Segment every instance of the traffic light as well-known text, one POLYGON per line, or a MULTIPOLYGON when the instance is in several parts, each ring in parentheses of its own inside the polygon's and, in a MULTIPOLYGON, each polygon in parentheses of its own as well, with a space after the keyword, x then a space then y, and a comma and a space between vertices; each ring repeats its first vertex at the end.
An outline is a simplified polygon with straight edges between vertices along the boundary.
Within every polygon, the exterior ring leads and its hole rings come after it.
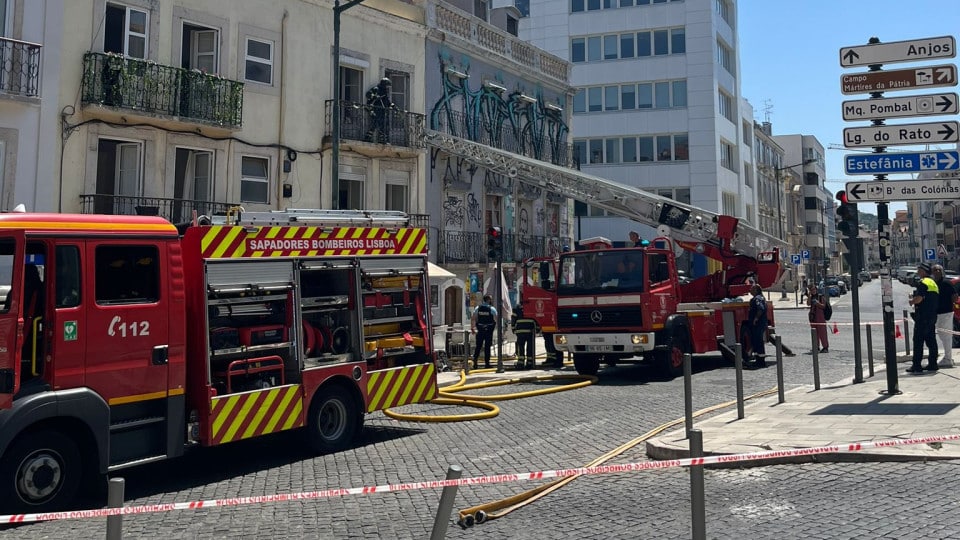
POLYGON ((836 193, 836 199, 840 202, 836 212, 839 219, 837 223, 837 228, 848 238, 857 238, 859 233, 858 218, 858 212, 856 204, 848 202, 846 191, 840 191, 836 193))
POLYGON ((501 227, 490 227, 488 230, 487 244, 488 250, 488 257, 491 259, 498 260, 502 257, 503 251, 503 236, 501 227))

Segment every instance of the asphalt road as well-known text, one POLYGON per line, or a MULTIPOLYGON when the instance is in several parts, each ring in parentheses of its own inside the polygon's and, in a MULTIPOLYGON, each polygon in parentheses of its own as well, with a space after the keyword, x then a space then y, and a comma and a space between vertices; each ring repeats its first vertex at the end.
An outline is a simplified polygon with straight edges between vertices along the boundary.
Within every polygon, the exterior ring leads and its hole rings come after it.
MULTIPOLYGON (((464 467, 464 477, 582 466, 618 446, 659 425, 683 416, 683 379, 661 380, 646 366, 626 365, 602 370, 599 384, 583 389, 499 403, 503 412, 495 419, 473 422, 419 424, 394 421, 379 413, 370 416, 357 447, 332 455, 313 457, 295 433, 198 451, 180 459, 125 471, 128 504, 150 504, 364 486, 441 479, 450 463, 464 467)), ((929 463, 882 463, 813 464, 709 471, 706 475, 708 538, 960 538, 958 471, 956 461, 929 463)), ((124 517, 123 531, 127 538, 429 538, 441 491, 420 490, 124 517)), ((464 530, 451 521, 447 538, 690 538, 689 475, 683 469, 585 477, 507 516, 464 530)), ((784 360, 785 379, 790 386, 812 384, 809 329, 804 310, 777 310, 778 331, 797 354, 784 360)), ((695 410, 735 398, 735 369, 718 357, 698 357, 693 381, 695 410)), ((841 332, 831 336, 831 352, 820 358, 821 378, 826 383, 853 376, 852 327, 839 325, 851 320, 849 294, 836 301, 834 318, 841 332)), ((32 524, 0 531, 0 538, 102 538, 105 532, 105 518, 32 524)), ((461 487, 455 510, 513 495, 538 485, 527 482, 461 487)), ((770 367, 744 373, 746 395, 769 389, 776 383, 776 369, 770 367)), ((862 319, 879 321, 879 282, 875 280, 861 290, 862 319)), ((646 460, 641 444, 609 463, 623 463, 646 460)), ((894 284, 898 314, 904 306, 908 287, 894 284)), ((449 414, 449 408, 427 404, 416 409, 425 414, 449 414)), ((881 330, 874 330, 874 347, 882 354, 881 330)), ((518 391, 539 386, 530 384, 505 391, 518 391)))

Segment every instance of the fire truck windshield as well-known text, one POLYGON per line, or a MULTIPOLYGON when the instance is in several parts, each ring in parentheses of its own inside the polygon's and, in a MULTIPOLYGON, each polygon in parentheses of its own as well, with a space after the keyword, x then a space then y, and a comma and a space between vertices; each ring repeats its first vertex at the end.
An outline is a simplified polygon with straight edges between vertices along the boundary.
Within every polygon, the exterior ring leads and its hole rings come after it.
POLYGON ((641 292, 644 288, 643 270, 642 266, 643 258, 641 253, 630 250, 607 250, 564 254, 560 262, 560 278, 558 293, 564 295, 595 294, 633 292, 641 292))

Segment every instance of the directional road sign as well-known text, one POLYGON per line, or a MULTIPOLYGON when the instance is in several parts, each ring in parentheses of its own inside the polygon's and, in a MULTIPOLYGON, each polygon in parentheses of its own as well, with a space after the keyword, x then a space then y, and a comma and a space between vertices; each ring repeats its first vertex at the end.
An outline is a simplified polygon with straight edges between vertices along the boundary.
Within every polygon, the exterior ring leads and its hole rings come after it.
POLYGON ((874 126, 851 128, 844 129, 844 146, 849 148, 858 147, 873 147, 897 145, 911 145, 947 143, 960 141, 960 124, 956 121, 921 123, 882 126, 874 126))
POLYGON ((941 244, 938 245, 937 249, 937 253, 938 257, 942 258, 946 258, 948 253, 947 252, 945 245, 941 243, 941 244))
POLYGON ((906 173, 913 172, 955 170, 960 168, 960 152, 954 151, 934 151, 928 152, 893 153, 850 155, 844 156, 845 171, 847 175, 906 173))
POLYGON ((921 88, 930 88, 952 86, 957 86, 956 66, 950 64, 931 66, 899 70, 871 72, 841 75, 841 90, 844 95, 890 91, 897 91, 921 88))
POLYGON ((797 254, 792 254, 791 259, 792 264, 797 265, 801 264, 801 255, 797 254))
POLYGON ((924 259, 928 261, 932 261, 936 259, 936 250, 932 248, 925 248, 924 251, 924 259))
POLYGON ((810 251, 805 249, 801 251, 801 255, 803 260, 810 260, 810 251))
POLYGON ((842 107, 843 119, 849 121, 925 116, 949 115, 958 113, 958 95, 954 93, 934 94, 892 98, 844 101, 842 107))
POLYGON ((960 196, 960 179, 954 178, 893 181, 850 182, 845 184, 849 202, 856 203, 920 200, 956 199, 960 196))
POLYGON ((846 67, 903 62, 913 62, 936 58, 953 58, 956 54, 956 44, 953 36, 938 37, 896 42, 874 44, 846 47, 841 48, 839 52, 841 66, 846 67))

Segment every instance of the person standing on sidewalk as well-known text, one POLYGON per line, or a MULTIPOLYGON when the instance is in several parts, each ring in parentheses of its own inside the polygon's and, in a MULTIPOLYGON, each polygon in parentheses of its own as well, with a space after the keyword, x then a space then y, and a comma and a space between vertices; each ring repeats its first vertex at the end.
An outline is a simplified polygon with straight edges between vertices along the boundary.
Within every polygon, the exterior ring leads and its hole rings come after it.
POLYGON ((938 366, 948 368, 953 367, 952 357, 953 337, 952 333, 954 312, 953 306, 958 297, 956 290, 953 286, 945 277, 942 265, 937 264, 932 267, 932 276, 938 287, 938 305, 936 331, 943 349, 943 354, 938 366))
POLYGON ((925 370, 934 371, 938 369, 937 361, 938 351, 936 332, 937 312, 939 305, 939 289, 936 282, 930 277, 932 267, 927 263, 922 263, 918 266, 917 275, 917 287, 910 298, 910 304, 914 306, 913 316, 914 320, 913 351, 912 366, 905 371, 911 373, 919 373, 925 370), (921 366, 924 344, 929 348, 928 363, 926 367, 921 366))
MULTIPOLYGON (((816 285, 811 284, 808 289, 807 296, 807 304, 809 308, 808 318, 812 328, 816 330, 819 344, 821 348, 819 352, 824 353, 829 352, 829 346, 825 312, 826 306, 826 300, 823 294, 818 291, 816 285)), ((814 348, 818 345, 814 342, 813 346, 814 348)))
POLYGON ((491 295, 484 295, 482 304, 476 308, 471 318, 471 331, 477 335, 475 349, 473 355, 473 368, 476 370, 480 351, 482 346, 484 352, 485 362, 484 367, 488 369, 491 367, 490 363, 492 339, 498 315, 496 308, 491 305, 492 299, 491 295))
POLYGON ((751 288, 752 297, 750 303, 747 322, 753 360, 757 367, 765 367, 765 341, 768 324, 767 309, 767 303, 763 295, 762 289, 759 284, 754 284, 751 288))

